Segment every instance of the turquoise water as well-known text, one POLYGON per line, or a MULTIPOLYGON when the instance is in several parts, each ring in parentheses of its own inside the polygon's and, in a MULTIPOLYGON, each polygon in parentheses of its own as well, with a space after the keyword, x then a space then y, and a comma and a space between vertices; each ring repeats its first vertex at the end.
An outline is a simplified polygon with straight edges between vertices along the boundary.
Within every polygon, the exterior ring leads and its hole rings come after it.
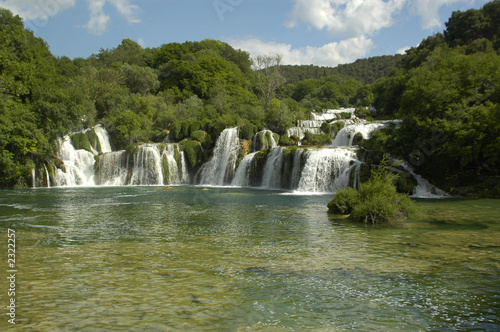
MULTIPOLYGON (((494 200, 458 200, 418 201, 423 213, 416 218, 397 225, 375 227, 352 223, 340 217, 328 216, 326 206, 331 196, 296 196, 274 191, 192 187, 95 187, 0 191, 0 228, 3 257, 7 257, 7 228, 16 230, 16 330, 23 331, 191 330, 202 331, 343 331, 499 331, 500 325, 500 203, 494 200)), ((0 265, 2 280, 0 284, 2 314, 0 329, 13 328, 7 321, 7 262, 5 258, 0 265)))

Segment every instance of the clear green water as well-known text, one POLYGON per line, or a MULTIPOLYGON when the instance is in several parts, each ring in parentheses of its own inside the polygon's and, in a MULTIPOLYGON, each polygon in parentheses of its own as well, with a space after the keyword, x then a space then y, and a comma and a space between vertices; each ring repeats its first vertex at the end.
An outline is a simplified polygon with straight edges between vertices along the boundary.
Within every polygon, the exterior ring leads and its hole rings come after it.
POLYGON ((460 200, 418 201, 423 211, 420 217, 395 226, 364 226, 326 215, 327 196, 295 196, 269 191, 188 187, 115 187, 111 188, 60 188, 17 191, 0 191, 0 223, 2 255, 0 293, 1 304, 0 331, 11 327, 5 314, 8 303, 6 275, 7 228, 15 229, 17 235, 16 322, 15 330, 24 331, 192 330, 201 331, 305 331, 499 331, 500 325, 500 202, 493 200, 460 200))

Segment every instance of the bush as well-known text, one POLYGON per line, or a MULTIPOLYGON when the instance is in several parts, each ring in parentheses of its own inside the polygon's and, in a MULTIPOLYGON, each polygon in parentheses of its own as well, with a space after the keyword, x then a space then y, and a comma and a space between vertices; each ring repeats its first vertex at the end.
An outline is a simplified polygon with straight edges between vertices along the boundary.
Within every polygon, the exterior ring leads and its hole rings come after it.
POLYGON ((339 214, 349 214, 351 220, 368 223, 379 223, 401 221, 416 213, 417 209, 416 205, 407 195, 398 193, 393 183, 397 175, 392 174, 387 165, 388 159, 385 155, 380 165, 372 170, 370 179, 366 182, 361 184, 359 190, 350 188, 339 190, 335 195, 332 201, 328 204, 329 212, 339 214))
POLYGON ((323 122, 321 125, 321 131, 325 134, 330 135, 332 130, 332 129, 331 125, 327 122, 323 122))
POLYGON ((337 214, 342 214, 346 215, 351 213, 354 207, 358 204, 360 200, 360 196, 358 190, 353 188, 349 187, 348 188, 340 190, 336 193, 332 201, 329 202, 328 205, 329 212, 337 214))

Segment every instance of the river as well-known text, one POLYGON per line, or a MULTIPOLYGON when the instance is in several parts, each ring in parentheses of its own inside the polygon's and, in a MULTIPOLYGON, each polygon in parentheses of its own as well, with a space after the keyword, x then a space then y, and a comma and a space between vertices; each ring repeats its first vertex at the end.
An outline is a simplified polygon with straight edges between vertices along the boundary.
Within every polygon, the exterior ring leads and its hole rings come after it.
POLYGON ((340 217, 328 216, 326 207, 331 195, 295 195, 281 191, 191 186, 165 187, 121 186, 117 187, 43 188, 24 190, 0 190, 0 223, 2 251, 1 276, 7 275, 7 229, 15 230, 16 237, 16 325, 8 324, 7 310, 9 286, 5 277, 1 277, 0 290, 2 296, 0 330, 12 327, 19 331, 107 331, 111 330, 282 331, 342 331, 500 331, 500 205, 498 200, 418 200, 422 212, 418 217, 397 225, 373 226, 352 223, 340 217))

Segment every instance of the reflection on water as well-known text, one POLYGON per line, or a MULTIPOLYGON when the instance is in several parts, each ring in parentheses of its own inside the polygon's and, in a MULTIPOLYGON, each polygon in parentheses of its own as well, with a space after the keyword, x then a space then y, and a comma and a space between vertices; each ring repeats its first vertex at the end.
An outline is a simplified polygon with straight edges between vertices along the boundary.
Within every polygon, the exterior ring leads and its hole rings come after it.
MULTIPOLYGON (((394 226, 369 227, 326 215, 327 196, 292 196, 270 191, 192 187, 117 187, 113 188, 61 188, 18 191, 0 191, 0 223, 3 235, 10 226, 17 233, 18 304, 16 329, 21 330, 143 330, 164 331, 184 329, 201 330, 319 330, 404 331, 499 330, 500 238, 500 205, 494 200, 462 201, 419 201, 423 211, 419 218, 394 226)), ((7 290, 6 278, 2 278, 1 289, 7 290)), ((0 329, 8 325, 5 317, 0 323, 0 329)))

